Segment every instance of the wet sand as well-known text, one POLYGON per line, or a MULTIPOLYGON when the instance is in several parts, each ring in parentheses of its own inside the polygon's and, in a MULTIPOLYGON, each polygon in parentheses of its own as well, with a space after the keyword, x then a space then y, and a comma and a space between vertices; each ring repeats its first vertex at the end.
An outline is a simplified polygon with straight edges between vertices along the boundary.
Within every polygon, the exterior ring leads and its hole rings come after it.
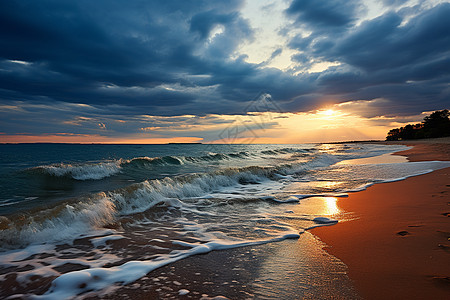
MULTIPOLYGON (((342 210, 353 213, 357 219, 326 228, 315 228, 311 232, 327 244, 325 250, 343 261, 349 268, 348 273, 360 295, 366 299, 449 299, 450 291, 450 167, 427 174, 410 178, 403 181, 375 185, 364 191, 352 194, 347 198, 338 200, 338 205, 342 210)), ((450 160, 450 138, 436 140, 393 142, 414 147, 396 154, 406 156, 411 161, 436 160, 450 160)))
POLYGON ((196 255, 155 270, 133 283, 119 287, 102 296, 86 297, 91 300, 96 299, 213 299, 219 300, 228 299, 284 299, 288 300, 305 299, 360 299, 346 274, 347 267, 340 261, 323 250, 324 245, 314 236, 307 231, 298 239, 286 240, 279 242, 212 252, 201 255, 196 255), (184 295, 180 295, 180 290, 185 290, 190 292, 184 295))

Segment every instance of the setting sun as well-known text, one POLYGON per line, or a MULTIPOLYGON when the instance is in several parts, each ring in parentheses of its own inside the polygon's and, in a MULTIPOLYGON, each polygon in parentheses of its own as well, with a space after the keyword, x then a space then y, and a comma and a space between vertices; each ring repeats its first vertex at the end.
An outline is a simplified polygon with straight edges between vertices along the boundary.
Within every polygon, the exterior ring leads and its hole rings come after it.
POLYGON ((337 112, 333 111, 335 110, 329 109, 324 111, 321 113, 327 116, 331 116, 335 114, 337 112))

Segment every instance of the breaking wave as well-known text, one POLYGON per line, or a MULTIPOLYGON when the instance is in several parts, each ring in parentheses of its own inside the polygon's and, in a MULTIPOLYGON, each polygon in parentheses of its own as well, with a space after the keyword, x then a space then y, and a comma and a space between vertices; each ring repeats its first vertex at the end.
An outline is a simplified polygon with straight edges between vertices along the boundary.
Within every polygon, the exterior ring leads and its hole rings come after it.
MULTIPOLYGON (((238 191, 243 186, 268 182, 276 182, 288 175, 332 164, 335 161, 326 156, 322 156, 308 163, 290 164, 281 165, 276 167, 263 167, 253 166, 249 167, 220 169, 209 173, 191 174, 148 180, 109 192, 102 192, 70 200, 62 204, 24 216, 0 219, 0 244, 7 247, 19 244, 25 245, 31 243, 48 240, 65 240, 90 231, 104 229, 105 225, 115 224, 119 216, 130 215, 145 212, 156 206, 173 207, 179 208, 187 205, 185 200, 219 193, 225 188, 238 191)), ((141 163, 147 159, 139 158, 136 162, 141 163)), ((68 169, 75 174, 74 169, 70 169, 64 166, 63 170, 68 169)), ((56 174, 65 174, 60 171, 55 171, 56 174)), ((264 198, 254 196, 260 200, 264 198)))
POLYGON ((71 164, 62 163, 40 166, 32 168, 26 170, 26 172, 33 174, 60 177, 65 177, 77 180, 100 180, 117 174, 121 172, 123 168, 151 169, 155 167, 164 166, 179 166, 188 163, 196 163, 235 159, 244 159, 251 155, 247 152, 243 152, 225 154, 217 153, 210 153, 199 157, 191 156, 173 156, 151 157, 138 157, 130 159, 120 159, 112 161, 107 161, 95 163, 71 164))
POLYGON ((121 166, 119 161, 115 161, 111 162, 91 163, 77 165, 71 164, 65 164, 63 163, 36 167, 26 170, 33 174, 41 174, 58 177, 67 177, 72 178, 76 180, 99 180, 116 174, 120 172, 121 166))

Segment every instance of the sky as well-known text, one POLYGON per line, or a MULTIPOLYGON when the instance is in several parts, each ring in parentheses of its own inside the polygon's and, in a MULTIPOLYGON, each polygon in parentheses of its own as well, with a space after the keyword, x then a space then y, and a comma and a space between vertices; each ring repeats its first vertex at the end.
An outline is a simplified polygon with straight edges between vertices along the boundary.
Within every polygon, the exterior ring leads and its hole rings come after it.
POLYGON ((450 107, 450 2, 435 0, 257 0, 238 1, 180 0, 77 1, 55 0, 0 1, 0 142, 150 143, 185 142, 221 143, 295 143, 377 139, 384 139, 389 129, 420 121, 430 112, 450 107))

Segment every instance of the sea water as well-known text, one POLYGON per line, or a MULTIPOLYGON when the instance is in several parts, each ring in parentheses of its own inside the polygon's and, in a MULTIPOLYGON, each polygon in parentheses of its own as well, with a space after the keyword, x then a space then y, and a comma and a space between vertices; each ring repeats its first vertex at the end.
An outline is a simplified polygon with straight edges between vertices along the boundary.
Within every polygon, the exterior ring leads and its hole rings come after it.
MULTIPOLYGON (((152 145, 96 145, 34 144, 0 145, 0 284, 2 295, 51 299, 60 299, 106 292, 113 286, 132 283, 158 268, 192 256, 218 250, 258 246, 297 238, 312 227, 332 225, 347 218, 336 208, 336 197, 345 197, 348 193, 360 191, 375 183, 394 181, 450 166, 449 162, 410 162, 387 159, 363 159, 373 157, 385 157, 389 153, 409 149, 402 145, 354 144, 260 145, 214 145, 192 144, 152 145), (315 208, 313 198, 320 198, 326 204, 319 209, 315 208)), ((302 256, 312 255, 307 250, 302 256)))

